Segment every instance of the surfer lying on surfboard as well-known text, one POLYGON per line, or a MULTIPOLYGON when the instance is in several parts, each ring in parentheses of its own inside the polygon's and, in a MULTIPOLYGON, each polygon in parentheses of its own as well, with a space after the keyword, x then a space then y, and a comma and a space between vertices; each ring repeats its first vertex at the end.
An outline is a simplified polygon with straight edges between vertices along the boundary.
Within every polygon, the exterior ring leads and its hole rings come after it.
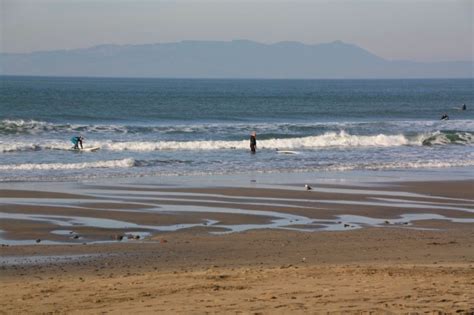
POLYGON ((78 150, 80 144, 80 148, 83 149, 83 142, 84 138, 81 136, 76 136, 71 138, 71 141, 74 145, 73 149, 78 150))

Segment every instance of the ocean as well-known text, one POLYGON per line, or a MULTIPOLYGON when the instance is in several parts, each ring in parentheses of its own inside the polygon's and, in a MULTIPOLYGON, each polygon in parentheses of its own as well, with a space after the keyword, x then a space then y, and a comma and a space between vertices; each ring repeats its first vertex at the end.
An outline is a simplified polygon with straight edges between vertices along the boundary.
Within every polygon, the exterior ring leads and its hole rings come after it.
POLYGON ((0 181, 69 181, 121 177, 261 173, 314 172, 322 171, 341 172, 355 170, 418 170, 474 166, 474 79, 426 80, 230 80, 24 77, 1 76, 0 81, 0 181), (74 152, 69 138, 77 135, 85 136, 84 147, 99 146, 98 152, 74 152), (257 154, 251 154, 249 148, 249 133, 257 132, 257 154), (441 121, 440 116, 446 112, 450 120, 441 121), (467 105, 467 111, 459 110, 463 104, 467 105), (285 155, 280 151, 293 151, 285 155))

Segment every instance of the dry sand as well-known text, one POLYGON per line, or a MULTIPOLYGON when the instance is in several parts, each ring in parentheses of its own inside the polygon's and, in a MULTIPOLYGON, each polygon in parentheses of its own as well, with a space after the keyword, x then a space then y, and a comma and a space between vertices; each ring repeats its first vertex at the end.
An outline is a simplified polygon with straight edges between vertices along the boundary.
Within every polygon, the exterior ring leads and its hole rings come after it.
MULTIPOLYGON (((0 248, 3 263, 0 270, 0 314, 32 313, 238 313, 263 314, 286 313, 450 313, 473 314, 474 307, 474 223, 457 223, 441 220, 426 220, 409 227, 389 224, 385 227, 371 227, 348 231, 304 232, 268 229, 221 235, 210 235, 209 231, 221 229, 203 226, 172 232, 159 232, 149 239, 137 241, 87 244, 4 246, 0 248), (60 260, 64 255, 71 255, 67 261, 60 260)), ((226 196, 247 196, 249 201, 233 200, 240 208, 261 209, 301 214, 313 217, 330 217, 334 213, 351 213, 393 218, 402 213, 419 211, 444 214, 460 218, 473 218, 472 212, 442 209, 425 209, 320 203, 321 200, 371 201, 372 195, 308 192, 265 189, 224 189, 200 188, 184 191, 203 194, 210 193, 226 196), (310 199, 310 201, 286 201, 284 205, 257 205, 255 199, 276 197, 291 199, 310 199), (302 203, 314 210, 301 208, 302 203)), ((162 213, 151 219, 149 213, 140 212, 141 206, 126 204, 130 201, 125 197, 120 201, 107 201, 107 209, 95 217, 117 217, 139 223, 151 220, 172 224, 184 220, 197 222, 205 218, 224 220, 229 224, 256 223, 267 222, 266 218, 230 214, 192 213, 177 215, 162 213)), ((469 209, 473 208, 474 193, 472 181, 430 183, 397 183, 391 190, 424 193, 425 197, 403 199, 434 203, 428 196, 440 196, 465 200, 438 200, 437 204, 444 203, 469 209)), ((0 228, 16 238, 44 237, 55 227, 50 224, 19 220, 2 220, 0 228)), ((66 208, 47 206, 43 207, 8 205, 4 200, 1 212, 20 213, 67 214, 66 208)), ((80 214, 91 216, 103 204, 84 198, 80 214)), ((99 236, 127 232, 82 227, 81 234, 99 236)), ((194 203, 211 207, 217 205, 204 198, 200 201, 183 198, 182 204, 194 203)), ((218 206, 229 207, 228 200, 215 197, 218 206)), ((162 199, 157 204, 180 204, 182 202, 162 199)), ((9 194, 28 198, 28 192, 22 191, 9 194)), ((35 198, 51 198, 51 195, 34 194, 35 198)), ((162 188, 152 188, 152 191, 175 192, 162 188)), ((140 201, 145 210, 148 202, 140 201)))

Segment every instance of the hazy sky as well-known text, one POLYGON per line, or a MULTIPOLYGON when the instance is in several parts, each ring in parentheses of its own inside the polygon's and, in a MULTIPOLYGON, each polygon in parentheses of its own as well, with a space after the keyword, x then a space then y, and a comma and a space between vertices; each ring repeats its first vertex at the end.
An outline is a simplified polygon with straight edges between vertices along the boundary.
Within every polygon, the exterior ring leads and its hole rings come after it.
POLYGON ((191 0, 95 0, 1 0, 0 17, 0 52, 28 52, 40 50, 83 48, 105 43, 132 44, 171 42, 186 40, 219 40, 248 39, 266 43, 290 40, 311 44, 339 40, 356 44, 382 57, 389 59, 409 59, 421 61, 458 60, 474 60, 473 49, 473 0, 325 0, 302 1, 264 0, 225 0, 213 1, 191 0))

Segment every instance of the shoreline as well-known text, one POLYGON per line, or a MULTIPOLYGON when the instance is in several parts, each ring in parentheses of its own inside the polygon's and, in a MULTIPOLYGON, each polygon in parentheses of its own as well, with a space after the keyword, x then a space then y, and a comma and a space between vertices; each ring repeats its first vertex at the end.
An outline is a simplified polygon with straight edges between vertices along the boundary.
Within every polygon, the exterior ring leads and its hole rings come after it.
POLYGON ((278 181, 288 184, 292 178, 294 182, 332 182, 338 184, 342 182, 349 182, 354 185, 361 181, 365 184, 404 181, 430 181, 442 179, 451 181, 456 180, 474 179, 474 167, 470 166, 457 166, 443 167, 376 169, 321 170, 300 170, 231 172, 227 173, 189 173, 183 174, 179 173, 151 174, 138 174, 127 176, 123 174, 117 174, 113 176, 80 177, 44 178, 32 178, 13 180, 0 180, 0 187, 30 184, 34 185, 43 184, 50 185, 61 184, 70 185, 76 183, 101 183, 105 185, 116 182, 123 183, 155 183, 163 180, 168 183, 190 186, 185 182, 193 183, 191 185, 200 185, 215 181, 225 185, 229 182, 238 182, 238 186, 247 185, 250 180, 260 180, 271 182, 274 187, 278 181))

